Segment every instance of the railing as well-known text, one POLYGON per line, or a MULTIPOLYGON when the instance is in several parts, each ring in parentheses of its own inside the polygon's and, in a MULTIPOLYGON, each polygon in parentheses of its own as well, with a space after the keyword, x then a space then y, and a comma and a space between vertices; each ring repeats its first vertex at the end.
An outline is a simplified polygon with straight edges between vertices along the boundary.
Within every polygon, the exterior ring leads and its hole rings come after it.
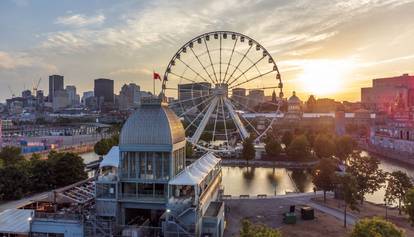
POLYGON ((82 220, 81 215, 77 214, 69 213, 53 213, 39 212, 35 212, 34 217, 36 219, 49 220, 47 221, 56 220, 65 220, 80 221, 82 220))
POLYGON ((119 199, 123 200, 134 201, 134 200, 139 201, 147 201, 162 202, 167 201, 167 198, 163 195, 144 194, 134 194, 124 193, 120 193, 119 195, 119 199))

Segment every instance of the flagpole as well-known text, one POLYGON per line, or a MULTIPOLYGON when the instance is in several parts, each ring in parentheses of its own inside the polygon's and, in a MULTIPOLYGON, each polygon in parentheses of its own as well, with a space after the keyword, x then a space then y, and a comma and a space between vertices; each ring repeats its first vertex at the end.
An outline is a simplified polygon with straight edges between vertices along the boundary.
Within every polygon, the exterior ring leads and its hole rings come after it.
MULTIPOLYGON (((156 96, 155 93, 155 80, 153 77, 153 95, 156 96)), ((156 71, 153 71, 153 76, 155 72, 156 71)))

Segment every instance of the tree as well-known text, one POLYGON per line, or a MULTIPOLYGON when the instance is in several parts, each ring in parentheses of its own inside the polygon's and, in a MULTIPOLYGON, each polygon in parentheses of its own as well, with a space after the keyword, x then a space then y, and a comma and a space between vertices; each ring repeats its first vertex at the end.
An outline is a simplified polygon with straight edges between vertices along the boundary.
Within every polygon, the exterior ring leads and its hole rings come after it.
POLYGON ((347 210, 348 206, 351 210, 358 210, 357 206, 356 206, 358 198, 358 190, 356 178, 349 174, 338 175, 339 183, 345 204, 344 207, 344 226, 346 229, 347 223, 347 210))
POLYGON ((277 139, 272 136, 270 136, 266 138, 265 143, 265 150, 267 155, 274 159, 279 156, 282 149, 281 145, 277 139))
POLYGON ((280 237, 282 236, 280 232, 276 229, 270 228, 264 225, 260 224, 253 224, 249 221, 245 219, 243 220, 242 221, 242 227, 240 231, 240 237, 280 237))
POLYGON ((51 165, 52 173, 52 177, 53 183, 55 187, 60 187, 69 185, 78 182, 87 178, 87 175, 85 171, 85 166, 81 157, 73 153, 64 153, 50 152, 48 158, 51 165))
POLYGON ((332 138, 325 134, 318 134, 316 138, 313 146, 314 150, 315 153, 318 158, 328 158, 334 155, 335 149, 335 144, 332 138))
POLYGON ((386 186, 385 198, 390 201, 393 202, 398 200, 398 204, 399 214, 401 214, 401 209, 402 203, 408 190, 413 187, 413 185, 410 179, 407 174, 401 171, 395 171, 390 174, 389 175, 387 179, 388 183, 387 188, 386 186))
POLYGON ((31 158, 29 162, 29 166, 30 192, 36 193, 41 192, 48 190, 53 189, 55 181, 54 182, 53 172, 51 164, 52 163, 48 160, 41 160, 39 156, 40 155, 34 154, 31 158))
POLYGON ((351 233, 350 237, 401 237, 405 236, 403 231, 397 228, 393 223, 389 222, 377 217, 372 217, 374 218, 365 218, 357 222, 354 228, 351 233))
POLYGON ((193 146, 191 143, 187 142, 186 145, 186 157, 192 157, 194 155, 194 151, 193 146))
POLYGON ((246 160, 248 166, 248 161, 251 160, 253 160, 255 157, 255 150, 253 142, 253 138, 251 137, 249 137, 245 139, 242 144, 243 145, 242 154, 242 158, 246 160))
POLYGON ((24 161, 24 157, 21 154, 21 149, 17 147, 9 146, 5 146, 7 147, 2 148, 0 152, 0 159, 3 166, 9 166, 17 164, 23 161, 24 161))
POLYGON ((335 149, 335 156, 342 160, 342 161, 346 161, 348 157, 352 154, 355 148, 355 142, 352 138, 351 136, 346 135, 338 137, 335 141, 336 144, 335 149))
POLYGON ((289 131, 285 131, 283 135, 282 134, 282 139, 281 139, 283 144, 284 144, 286 148, 290 145, 293 139, 293 134, 289 131))
POLYGON ((333 159, 327 158, 323 158, 315 169, 312 175, 313 179, 313 184, 319 189, 323 190, 324 194, 324 202, 326 202, 326 192, 329 191, 333 191, 335 187, 336 181, 335 168, 336 170, 336 164, 333 159))
POLYGON ((22 165, 9 165, 11 166, 0 168, 0 199, 7 200, 13 200, 21 198, 24 195, 28 193, 29 180, 27 171, 26 166, 22 165))
POLYGON ((408 215, 409 215, 409 219, 412 226, 414 226, 414 189, 412 188, 408 190, 405 197, 405 210, 408 215))
POLYGON ((109 138, 104 138, 97 142, 94 146, 94 150, 97 155, 102 156, 107 154, 113 146, 117 146, 119 143, 119 134, 116 134, 109 138))
POLYGON ((296 137, 295 137, 288 147, 286 152, 288 157, 293 161, 297 161, 306 160, 310 158, 311 156, 311 152, 310 145, 305 135, 300 135, 296 137))
POLYGON ((380 189, 384 185, 386 175, 379 167, 380 161, 377 159, 370 156, 362 156, 360 152, 354 152, 349 160, 349 163, 347 168, 347 172, 351 173, 356 179, 358 186, 358 190, 359 198, 362 205, 363 203, 365 194, 369 193, 371 194, 380 189))

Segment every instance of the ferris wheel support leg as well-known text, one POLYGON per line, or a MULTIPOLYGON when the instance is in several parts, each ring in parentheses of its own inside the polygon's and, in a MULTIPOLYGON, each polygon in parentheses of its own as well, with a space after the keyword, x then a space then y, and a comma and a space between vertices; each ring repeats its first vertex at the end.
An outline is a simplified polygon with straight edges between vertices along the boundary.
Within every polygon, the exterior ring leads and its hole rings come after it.
POLYGON ((191 143, 196 144, 200 138, 202 134, 203 130, 204 131, 207 124, 208 123, 211 116, 216 107, 218 102, 218 98, 216 97, 214 97, 207 110, 205 115, 200 123, 197 128, 190 140, 191 143))
POLYGON ((233 107, 230 101, 226 98, 224 98, 224 103, 227 108, 229 112, 229 113, 238 129, 239 130, 243 140, 249 137, 249 134, 241 121, 237 113, 235 112, 233 107))

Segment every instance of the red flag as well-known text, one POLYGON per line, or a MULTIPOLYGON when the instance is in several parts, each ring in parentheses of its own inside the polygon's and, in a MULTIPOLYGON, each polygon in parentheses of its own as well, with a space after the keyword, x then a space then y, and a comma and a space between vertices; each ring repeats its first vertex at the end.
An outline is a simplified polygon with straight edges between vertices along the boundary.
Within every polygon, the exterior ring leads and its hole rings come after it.
POLYGON ((158 73, 154 72, 153 73, 153 79, 156 80, 157 79, 161 81, 161 77, 158 73))

